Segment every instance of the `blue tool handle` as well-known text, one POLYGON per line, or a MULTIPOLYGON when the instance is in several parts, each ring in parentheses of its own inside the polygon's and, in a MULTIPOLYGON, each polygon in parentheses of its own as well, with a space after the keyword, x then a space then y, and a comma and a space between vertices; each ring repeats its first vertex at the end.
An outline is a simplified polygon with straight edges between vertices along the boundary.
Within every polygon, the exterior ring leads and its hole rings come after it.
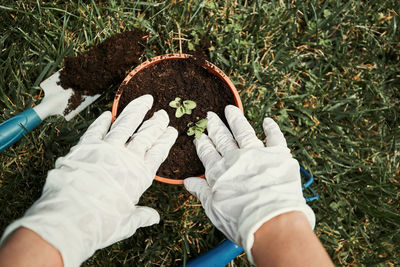
POLYGON ((198 267, 202 266, 213 267, 221 267, 225 266, 243 252, 243 248, 240 247, 234 243, 228 240, 226 240, 218 246, 207 252, 201 255, 195 259, 188 262, 185 266, 192 267, 198 267))
POLYGON ((29 131, 33 130, 36 126, 40 124, 42 121, 36 112, 31 108, 7 120, 0 124, 0 152, 1 152, 13 144, 20 139, 29 131))

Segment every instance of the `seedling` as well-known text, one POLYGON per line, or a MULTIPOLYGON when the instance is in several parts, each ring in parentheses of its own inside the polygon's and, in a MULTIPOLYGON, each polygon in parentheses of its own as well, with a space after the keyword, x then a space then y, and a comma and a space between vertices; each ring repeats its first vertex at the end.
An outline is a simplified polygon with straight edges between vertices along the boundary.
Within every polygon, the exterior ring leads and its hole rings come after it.
POLYGON ((208 119, 201 119, 195 123, 191 122, 187 125, 189 128, 187 132, 188 137, 189 136, 193 136, 194 135, 196 139, 200 139, 207 126, 208 119))
POLYGON ((182 117, 185 114, 191 114, 193 109, 196 108, 196 104, 194 101, 188 100, 184 100, 182 104, 181 103, 181 99, 180 97, 176 97, 175 100, 171 101, 169 104, 170 107, 175 108, 176 108, 175 116, 178 118, 182 117))

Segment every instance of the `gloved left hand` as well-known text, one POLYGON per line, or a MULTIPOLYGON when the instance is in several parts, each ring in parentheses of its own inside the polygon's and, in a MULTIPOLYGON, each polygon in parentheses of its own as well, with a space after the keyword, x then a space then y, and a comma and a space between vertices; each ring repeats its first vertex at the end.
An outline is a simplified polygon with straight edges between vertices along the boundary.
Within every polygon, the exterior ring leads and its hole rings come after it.
POLYGON ((141 207, 136 205, 144 191, 151 185, 157 170, 168 154, 177 137, 177 132, 173 127, 168 127, 169 119, 167 113, 163 110, 156 112, 151 119, 144 122, 128 144, 126 142, 139 126, 153 102, 152 96, 144 95, 131 102, 123 111, 111 127, 111 112, 105 112, 90 126, 77 145, 64 157, 58 159, 53 170, 49 171, 42 195, 25 214, 24 216, 8 226, 3 235, 1 243, 15 230, 20 227, 25 227, 34 231, 60 251, 65 266, 78 266, 98 249, 103 248, 131 236, 138 228, 152 225, 158 223, 160 218, 158 212, 148 207, 141 207))

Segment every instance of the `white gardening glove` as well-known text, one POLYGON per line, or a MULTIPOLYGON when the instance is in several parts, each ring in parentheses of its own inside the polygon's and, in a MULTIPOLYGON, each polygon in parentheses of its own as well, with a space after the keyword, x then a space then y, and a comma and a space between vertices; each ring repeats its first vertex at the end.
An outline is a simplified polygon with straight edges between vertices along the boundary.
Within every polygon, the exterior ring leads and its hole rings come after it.
POLYGON ((215 226, 224 233, 227 238, 243 247, 248 255, 249 260, 253 263, 251 252, 254 240, 254 233, 266 222, 276 216, 291 211, 300 211, 305 214, 312 229, 315 223, 315 216, 311 208, 307 205, 302 193, 301 181, 298 161, 292 158, 284 137, 277 124, 270 118, 264 119, 263 126, 267 139, 265 147, 262 141, 257 138, 254 130, 238 108, 233 106, 226 106, 225 115, 233 135, 214 112, 208 112, 208 136, 204 134, 199 140, 195 140, 197 152, 205 168, 205 179, 197 178, 186 178, 184 184, 187 190, 199 198, 207 215, 215 226))
POLYGON ((78 266, 98 249, 103 248, 133 235, 138 228, 152 225, 158 223, 160 218, 156 210, 146 207, 141 207, 136 205, 144 191, 151 185, 157 170, 167 156, 170 149, 177 137, 177 132, 173 127, 168 127, 169 119, 167 113, 163 110, 156 112, 152 118, 144 122, 135 135, 130 143, 126 144, 128 139, 142 122, 143 118, 152 105, 153 97, 149 95, 144 95, 131 102, 123 111, 111 127, 111 112, 104 112, 97 120, 92 123, 77 145, 64 157, 58 159, 53 170, 49 171, 42 195, 25 214, 24 216, 7 227, 1 240, 2 244, 10 233, 22 226, 31 229, 60 251, 65 267, 78 266))

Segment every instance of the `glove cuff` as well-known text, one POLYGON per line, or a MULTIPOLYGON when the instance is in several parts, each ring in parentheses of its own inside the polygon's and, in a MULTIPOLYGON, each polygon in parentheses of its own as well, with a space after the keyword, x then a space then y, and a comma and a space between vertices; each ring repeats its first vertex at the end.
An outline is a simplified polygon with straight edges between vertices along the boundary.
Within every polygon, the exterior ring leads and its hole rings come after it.
POLYGON ((251 251, 254 241, 254 235, 257 230, 265 223, 273 218, 277 216, 288 212, 297 211, 303 212, 308 220, 312 229, 314 229, 315 223, 315 215, 311 208, 307 204, 303 204, 297 203, 297 205, 289 205, 280 208, 273 211, 266 209, 260 209, 256 211, 250 215, 243 216, 243 221, 239 224, 240 226, 238 232, 240 240, 240 244, 244 249, 248 257, 248 259, 254 266, 254 260, 251 251))

